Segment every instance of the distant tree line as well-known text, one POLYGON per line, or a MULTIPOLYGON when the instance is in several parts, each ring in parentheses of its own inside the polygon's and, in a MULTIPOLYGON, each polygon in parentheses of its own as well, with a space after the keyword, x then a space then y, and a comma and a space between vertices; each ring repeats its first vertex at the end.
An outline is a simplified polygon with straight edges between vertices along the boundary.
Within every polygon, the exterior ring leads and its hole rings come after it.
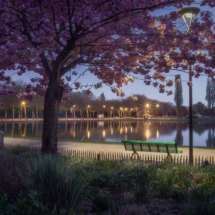
MULTIPOLYGON (((66 117, 91 118, 96 118, 99 114, 103 114, 105 118, 106 117, 140 117, 142 118, 146 110, 146 104, 149 103, 148 113, 152 116, 161 116, 165 115, 174 116, 187 116, 188 111, 187 107, 183 106, 182 88, 181 81, 176 85, 175 97, 174 98, 176 105, 170 102, 161 102, 157 100, 152 100, 143 95, 138 94, 132 95, 138 97, 137 101, 133 100, 131 96, 125 98, 111 99, 107 100, 104 93, 103 93, 97 98, 91 91, 88 95, 85 90, 75 92, 71 92, 67 94, 63 101, 66 101, 60 105, 59 117, 66 117)), ((43 109, 44 97, 39 95, 34 95, 33 101, 26 101, 23 95, 17 97, 17 95, 25 93, 26 86, 27 84, 20 80, 16 82, 16 85, 11 87, 15 91, 14 95, 8 96, 1 95, 0 98, 1 102, 5 104, 0 108, 0 114, 1 118, 39 118, 43 117, 43 109)), ((193 114, 199 113, 203 115, 210 115, 214 113, 213 108, 214 103, 212 100, 208 108, 201 102, 196 103, 193 108, 194 110, 193 114)), ((212 85, 209 80, 208 82, 207 89, 212 85)), ((210 96, 206 96, 207 98, 211 98, 210 96)), ((208 89, 206 92, 210 92, 208 89)))

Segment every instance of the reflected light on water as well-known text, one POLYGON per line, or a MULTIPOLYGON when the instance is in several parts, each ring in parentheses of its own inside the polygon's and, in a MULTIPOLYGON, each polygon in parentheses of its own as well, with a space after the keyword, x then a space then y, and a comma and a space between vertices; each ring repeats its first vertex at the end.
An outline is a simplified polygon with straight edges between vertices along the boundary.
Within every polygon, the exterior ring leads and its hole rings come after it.
POLYGON ((87 135, 88 137, 89 140, 90 134, 89 130, 87 135))
POLYGON ((122 134, 122 128, 120 128, 120 134, 122 134))
POLYGON ((73 138, 75 138, 75 129, 72 134, 73 134, 73 138))
POLYGON ((103 137, 105 137, 105 133, 106 134, 104 129, 103 132, 103 137))
POLYGON ((111 135, 113 135, 113 129, 111 129, 111 135))
POLYGON ((148 128, 146 134, 147 140, 148 142, 149 135, 149 131, 148 128))
POLYGON ((125 132, 127 135, 127 127, 125 127, 125 132))
POLYGON ((131 125, 131 134, 133 131, 133 129, 131 125))
POLYGON ((157 140, 159 136, 159 131, 157 129, 157 140))

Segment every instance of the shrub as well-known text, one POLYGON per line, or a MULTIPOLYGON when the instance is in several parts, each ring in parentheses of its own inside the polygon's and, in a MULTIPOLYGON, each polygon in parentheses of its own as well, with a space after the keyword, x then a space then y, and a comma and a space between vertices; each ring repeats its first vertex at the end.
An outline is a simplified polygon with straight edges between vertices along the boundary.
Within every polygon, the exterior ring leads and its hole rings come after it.
POLYGON ((10 196, 14 196, 18 195, 21 190, 27 192, 26 188, 17 171, 15 168, 16 167, 10 168, 5 167, 1 165, 0 166, 0 194, 6 193, 10 195, 10 196))
POLYGON ((16 144, 18 145, 14 147, 9 151, 14 155, 22 155, 27 153, 28 151, 27 147, 20 145, 16 144))
MULTIPOLYGON (((13 214, 17 214, 30 215, 28 214, 35 215, 39 215, 37 214, 44 215, 48 215, 48 208, 38 201, 38 196, 37 192, 33 192, 32 190, 28 196, 24 196, 24 195, 21 191, 18 198, 17 197, 17 201, 12 204, 9 204, 9 199, 7 194, 5 194, 1 197, 0 202, 0 214, 3 215, 13 214)), ((56 214, 55 210, 54 212, 53 210, 52 214, 56 214)))
POLYGON ((137 202, 148 202, 150 200, 149 191, 149 183, 150 185, 149 174, 147 168, 141 166, 135 169, 136 173, 135 187, 134 197, 137 202))
POLYGON ((99 193, 98 194, 94 194, 91 199, 91 201, 94 207, 94 209, 96 209, 101 212, 104 211, 108 210, 108 209, 110 205, 109 198, 106 196, 99 193))
POLYGON ((171 198, 174 200, 178 202, 181 202, 186 199, 186 196, 184 192, 174 189, 173 189, 170 195, 170 199, 171 198))
POLYGON ((192 199, 198 201, 203 202, 203 201, 207 202, 212 198, 214 198, 215 194, 215 188, 211 189, 206 189, 199 187, 195 187, 193 188, 192 188, 190 192, 192 199))
POLYGON ((156 189, 156 193, 158 197, 161 197, 168 198, 174 187, 174 176, 175 178, 174 171, 170 169, 168 169, 166 170, 158 168, 157 171, 157 181, 158 181, 156 189))
POLYGON ((182 214, 187 215, 214 215, 215 213, 215 206, 209 202, 198 202, 200 203, 195 203, 193 204, 189 207, 185 208, 183 212, 182 213, 182 214))
POLYGON ((66 160, 61 158, 50 155, 44 155, 46 156, 41 156, 30 158, 30 175, 26 176, 22 175, 22 179, 29 190, 33 189, 40 193, 40 197, 43 203, 51 209, 55 208, 69 208, 73 210, 78 210, 85 200, 87 193, 87 189, 88 183, 85 178, 82 171, 78 164, 74 164, 72 165, 66 162, 66 160))

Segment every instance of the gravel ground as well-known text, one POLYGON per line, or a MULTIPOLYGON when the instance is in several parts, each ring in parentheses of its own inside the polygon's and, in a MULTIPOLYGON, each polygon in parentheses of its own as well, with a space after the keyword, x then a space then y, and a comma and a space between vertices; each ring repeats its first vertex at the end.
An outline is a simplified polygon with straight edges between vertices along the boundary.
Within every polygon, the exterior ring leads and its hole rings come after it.
MULTIPOLYGON (((88 143, 72 142, 65 142, 59 141, 58 143, 58 147, 66 150, 67 149, 82 150, 98 152, 112 152, 123 153, 127 153, 131 154, 131 152, 126 152, 123 145, 103 144, 88 143)), ((41 140, 20 139, 18 139, 5 137, 4 140, 4 144, 7 145, 17 145, 15 144, 24 145, 30 147, 40 147, 41 145, 41 140)), ((215 150, 213 149, 202 149, 194 148, 194 156, 201 156, 206 157, 211 156, 215 156, 215 150)), ((189 154, 189 149, 187 148, 182 148, 178 147, 179 150, 182 150, 182 153, 175 156, 188 156, 189 154)), ((157 154, 162 155, 166 155, 166 153, 151 153, 143 152, 146 154, 155 155, 157 154)))

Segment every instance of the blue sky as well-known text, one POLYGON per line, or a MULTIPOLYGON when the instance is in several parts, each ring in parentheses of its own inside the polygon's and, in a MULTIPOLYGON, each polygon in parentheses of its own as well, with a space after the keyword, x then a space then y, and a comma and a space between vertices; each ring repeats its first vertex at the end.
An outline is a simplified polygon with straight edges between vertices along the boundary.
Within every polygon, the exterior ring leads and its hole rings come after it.
MULTIPOLYGON (((141 80, 137 80, 133 83, 128 83, 130 84, 121 88, 125 93, 127 97, 133 94, 143 94, 151 99, 155 99, 161 101, 166 101, 174 103, 174 94, 170 96, 167 96, 166 93, 160 94, 158 90, 152 86, 146 86, 141 80)), ((206 88, 207 76, 201 76, 197 79, 193 77, 193 104, 194 104, 200 101, 206 105, 207 103, 205 99, 206 92, 206 88)), ((169 75, 181 74, 183 90, 183 98, 184 102, 183 105, 188 106, 189 102, 189 90, 187 85, 188 79, 188 74, 182 73, 177 72, 179 71, 170 71, 169 75)), ((109 87, 103 84, 103 87, 98 89, 93 89, 92 91, 97 97, 103 92, 105 93, 106 99, 119 99, 116 94, 112 93, 109 87)), ((85 72, 87 73, 78 80, 83 84, 88 84, 97 83, 99 80, 93 75, 89 72, 85 72)), ((35 77, 35 72, 27 72, 21 76, 16 75, 16 74, 12 76, 12 79, 15 80, 21 79, 29 83, 30 78, 35 77)), ((163 15, 169 13, 173 11, 177 11, 177 9, 172 7, 167 7, 163 9, 156 11, 156 15, 163 15)), ((215 8, 211 8, 206 6, 200 8, 199 2, 201 1, 196 1, 192 6, 197 7, 201 9, 201 11, 208 11, 215 12, 215 8)), ((186 31, 186 28, 183 24, 183 20, 181 19, 177 21, 177 26, 183 26, 177 29, 182 31, 186 31)), ((79 73, 83 72, 87 68, 83 66, 80 66, 75 69, 79 73)), ((166 90, 171 90, 174 92, 175 86, 171 87, 166 90)), ((7 72, 8 75, 13 73, 11 72, 7 72)))

